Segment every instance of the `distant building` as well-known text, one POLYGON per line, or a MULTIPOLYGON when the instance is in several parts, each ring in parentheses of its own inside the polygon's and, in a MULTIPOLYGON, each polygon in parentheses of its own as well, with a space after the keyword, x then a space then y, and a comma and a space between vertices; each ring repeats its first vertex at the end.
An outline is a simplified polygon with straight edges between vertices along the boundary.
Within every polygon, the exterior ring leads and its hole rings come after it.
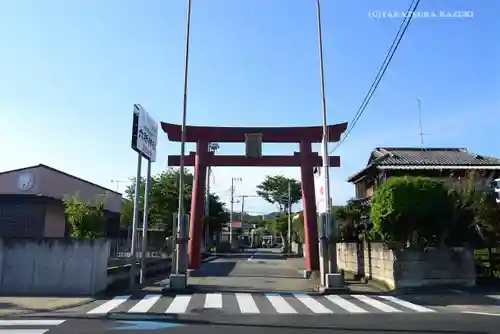
POLYGON ((491 180, 500 176, 500 159, 472 153, 463 148, 402 148, 376 148, 370 155, 366 167, 349 177, 347 181, 355 185, 357 199, 369 201, 374 191, 378 186, 386 181, 390 176, 423 176, 445 180, 453 180, 465 176, 467 172, 479 172, 482 180, 486 183, 491 180))
POLYGON ((107 223, 103 228, 107 237, 116 237, 119 232, 122 197, 120 193, 111 190, 42 164, 34 166, 13 170, 0 173, 0 237, 67 237, 69 233, 62 200, 67 197, 78 193, 79 198, 90 203, 96 200, 99 195, 107 195, 105 204, 107 223))

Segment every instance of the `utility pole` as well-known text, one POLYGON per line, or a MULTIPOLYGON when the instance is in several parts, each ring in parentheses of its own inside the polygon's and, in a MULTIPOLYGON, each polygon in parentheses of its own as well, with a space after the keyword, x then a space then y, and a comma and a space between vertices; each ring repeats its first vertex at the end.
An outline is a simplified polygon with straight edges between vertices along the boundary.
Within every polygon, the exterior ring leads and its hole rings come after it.
POLYGON ((424 146, 424 136, 425 134, 423 132, 422 118, 421 107, 422 102, 418 97, 416 98, 418 109, 419 123, 420 133, 421 145, 424 146))
POLYGON ((111 180, 111 183, 114 183, 116 188, 117 193, 119 190, 119 186, 121 183, 125 183, 128 181, 118 180, 111 180))
MULTIPOLYGON (((210 234, 208 220, 207 220, 210 214, 210 186, 211 170, 211 166, 208 166, 207 176, 206 183, 205 206, 205 216, 206 220, 205 225, 205 249, 208 245, 210 240, 210 234)), ((209 143, 209 151, 212 153, 216 152, 219 148, 219 144, 215 143, 209 143)))
POLYGON ((242 224, 244 220, 244 211, 245 197, 246 197, 248 196, 242 195, 241 198, 242 198, 241 203, 241 220, 242 224))
POLYGON ((206 186, 205 201, 205 251, 207 251, 207 249, 209 242, 209 235, 210 237, 209 231, 209 227, 208 220, 210 212, 210 182, 211 170, 211 166, 209 166, 207 172, 206 186))
MULTIPOLYGON (((244 228, 244 211, 245 197, 247 197, 243 195, 241 200, 241 228, 243 232, 244 230, 243 231, 244 228)), ((241 238, 241 235, 240 236, 241 238)))
MULTIPOLYGON (((329 251, 329 246, 327 242, 328 226, 331 222, 330 217, 330 213, 331 209, 330 204, 329 164, 328 151, 328 140, 327 113, 325 93, 324 75, 322 33, 320 0, 316 0, 317 14, 318 38, 319 56, 322 111, 322 127, 323 131, 322 150, 322 164, 325 207, 323 212, 321 214, 322 223, 320 224, 319 239, 319 245, 321 285, 325 287, 326 283, 325 269, 329 251)), ((331 272, 336 272, 337 268, 336 259, 331 259, 330 268, 331 272)))
POLYGON ((290 253, 291 247, 291 179, 289 179, 288 182, 288 225, 287 244, 287 248, 285 251, 288 253, 290 253))
POLYGON ((233 229, 232 225, 233 221, 233 217, 234 199, 234 178, 232 178, 231 182, 230 199, 230 203, 229 222, 229 230, 230 234, 229 237, 229 241, 230 245, 232 245, 233 229))
POLYGON ((233 232, 233 228, 232 224, 233 220, 234 204, 235 201, 234 198, 235 182, 238 181, 242 181, 241 177, 232 177, 231 181, 230 200, 230 218, 229 216, 230 224, 229 228, 230 232, 230 243, 232 246, 233 232))

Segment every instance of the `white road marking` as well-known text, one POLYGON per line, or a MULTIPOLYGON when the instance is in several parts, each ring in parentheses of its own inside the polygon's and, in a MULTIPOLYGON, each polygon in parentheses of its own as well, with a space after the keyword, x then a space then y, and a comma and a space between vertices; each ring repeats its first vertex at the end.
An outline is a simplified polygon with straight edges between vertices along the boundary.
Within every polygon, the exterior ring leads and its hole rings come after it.
POLYGON ((50 330, 48 329, 0 329, 0 334, 43 334, 48 332, 50 330))
POLYGON ((236 294, 235 294, 241 313, 247 314, 250 313, 260 313, 260 312, 256 304, 251 295, 252 294, 246 293, 238 293, 236 294))
POLYGON ((333 311, 329 309, 322 304, 318 301, 310 296, 305 294, 294 294, 294 296, 313 312, 315 313, 324 314, 333 313, 333 311))
POLYGON ((500 316, 500 314, 496 313, 481 312, 469 311, 463 311, 460 313, 473 314, 479 315, 496 316, 500 316))
POLYGON ((259 252, 259 250, 258 250, 253 254, 252 255, 249 259, 248 257, 248 261, 250 261, 254 260, 254 258, 259 252))
POLYGON ((407 308, 411 309, 415 311, 424 313, 427 312, 435 312, 434 310, 418 305, 412 303, 392 296, 378 296, 379 298, 384 299, 407 308))
POLYGON ((124 296, 118 296, 91 310, 86 313, 88 314, 105 314, 125 302, 130 298, 131 298, 131 295, 128 295, 124 296))
POLYGON ((337 295, 326 295, 325 297, 332 302, 341 308, 351 313, 368 313, 368 311, 341 297, 337 295))
POLYGON ((495 299, 500 300, 500 295, 487 295, 485 296, 491 298, 495 299))
POLYGON ((298 312, 289 305, 283 297, 277 294, 266 294, 266 296, 269 301, 278 313, 285 314, 294 314, 298 312))
POLYGON ((65 320, 39 320, 28 319, 24 320, 0 320, 0 326, 56 326, 61 324, 65 322, 65 320))
POLYGON ((187 309, 190 301, 192 297, 191 295, 180 295, 175 297, 167 309, 165 313, 181 314, 186 312, 187 309))
POLYGON ((205 299, 205 308, 212 308, 221 309, 222 307, 222 294, 218 293, 207 293, 205 299))
POLYGON ((129 310, 128 313, 144 313, 150 310, 153 306, 162 296, 163 295, 157 294, 148 294, 129 310))
POLYGON ((365 295, 353 295, 351 296, 367 304, 384 312, 391 313, 393 313, 402 312, 402 311, 385 304, 377 300, 372 298, 365 295))

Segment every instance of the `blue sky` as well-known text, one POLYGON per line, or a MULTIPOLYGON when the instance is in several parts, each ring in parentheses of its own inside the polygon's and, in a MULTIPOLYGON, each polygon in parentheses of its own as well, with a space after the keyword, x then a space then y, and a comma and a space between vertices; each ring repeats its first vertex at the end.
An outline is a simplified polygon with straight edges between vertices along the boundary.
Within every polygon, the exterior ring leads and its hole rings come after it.
MULTIPOLYGON (((43 163, 108 187, 115 187, 109 180, 126 180, 135 173, 136 156, 129 146, 133 103, 141 103, 155 119, 175 123, 181 122, 186 1, 176 0, 131 1, 127 0, 5 0, 0 3, 0 151, 0 171, 43 163)), ((342 203, 353 195, 353 186, 345 182, 347 177, 365 165, 371 149, 381 146, 416 146, 420 144, 416 95, 421 99, 426 144, 430 146, 465 147, 485 155, 500 156, 498 125, 500 101, 500 55, 498 42, 500 2, 475 0, 433 1, 421 0, 420 11, 473 11, 473 18, 421 18, 413 21, 392 63, 364 115, 345 143, 335 152, 342 156, 342 167, 331 171, 334 203, 342 203)), ((315 2, 310 0, 193 0, 188 109, 187 124, 238 126, 318 125, 321 121, 315 2)), ((401 19, 373 19, 368 13, 375 11, 404 11, 410 1, 323 0, 323 19, 326 90, 329 124, 351 120, 372 81, 397 30, 401 19)), ((264 175, 280 173, 299 178, 299 168, 215 168, 212 187, 227 202, 231 176, 242 176, 243 182, 237 185, 237 194, 252 194, 264 175)), ((179 144, 171 144, 161 132, 157 162, 152 169, 157 172, 165 168, 167 154, 179 154, 179 144)), ((271 211, 273 207, 258 199, 246 199, 247 210, 254 212, 271 211)), ((264 154, 291 154, 297 145, 266 145, 264 154)), ((222 144, 220 152, 226 154, 244 153, 243 145, 222 144)))

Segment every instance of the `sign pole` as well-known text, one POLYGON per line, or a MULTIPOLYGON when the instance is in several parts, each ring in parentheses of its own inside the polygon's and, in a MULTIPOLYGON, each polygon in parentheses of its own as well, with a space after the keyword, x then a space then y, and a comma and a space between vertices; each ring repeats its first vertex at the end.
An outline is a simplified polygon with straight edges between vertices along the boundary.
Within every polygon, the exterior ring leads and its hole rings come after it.
POLYGON ((138 153, 137 171, 134 198, 134 208, 132 225, 131 242, 130 285, 131 290, 135 287, 135 283, 137 272, 137 245, 138 241, 137 233, 137 229, 139 222, 139 209, 141 193, 140 185, 141 181, 142 157, 146 158, 148 162, 144 205, 143 230, 141 253, 141 259, 140 282, 144 282, 146 268, 145 267, 145 259, 147 248, 148 205, 150 188, 151 168, 151 163, 156 161, 156 150, 158 135, 158 123, 152 118, 149 115, 140 104, 134 104, 133 113, 131 148, 138 153))
POLYGON ((135 283, 137 270, 136 266, 137 264, 136 251, 137 253, 137 229, 139 217, 140 193, 141 172, 142 164, 142 157, 140 153, 138 153, 137 170, 134 197, 134 207, 132 227, 131 240, 130 272, 129 270, 130 278, 129 286, 131 290, 135 287, 135 283))
POLYGON ((151 178, 151 162, 148 158, 147 163, 147 172, 145 185, 144 204, 144 209, 142 230, 141 259, 140 282, 142 284, 144 283, 146 274, 146 263, 147 243, 148 225, 149 203, 150 184, 151 178))

